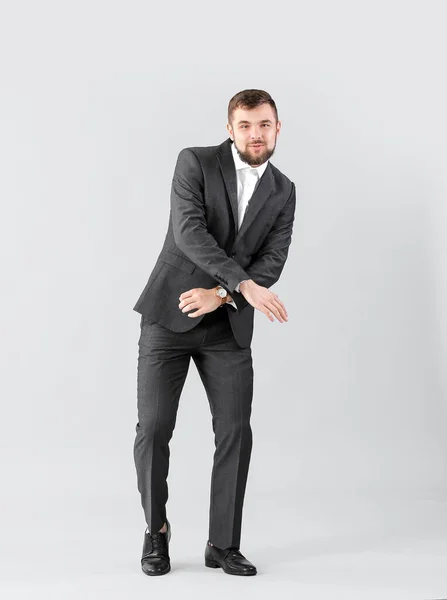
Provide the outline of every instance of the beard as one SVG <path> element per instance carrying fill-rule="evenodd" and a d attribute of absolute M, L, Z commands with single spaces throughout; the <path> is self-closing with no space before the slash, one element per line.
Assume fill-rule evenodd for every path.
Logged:
<path fill-rule="evenodd" d="M 246 151 L 240 151 L 236 145 L 235 141 L 233 141 L 238 154 L 242 161 L 253 167 L 259 166 L 268 160 L 274 153 L 276 146 L 276 136 L 275 138 L 275 142 L 272 150 L 268 149 L 265 145 L 261 151 L 257 152 L 248 146 Z"/>

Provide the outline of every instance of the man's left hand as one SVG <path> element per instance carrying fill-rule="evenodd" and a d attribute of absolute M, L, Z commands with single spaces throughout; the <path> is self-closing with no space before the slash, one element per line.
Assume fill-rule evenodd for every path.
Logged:
<path fill-rule="evenodd" d="M 216 294 L 215 288 L 210 289 L 200 288 L 195 288 L 181 294 L 179 298 L 180 301 L 179 308 L 182 312 L 186 313 L 194 309 L 198 309 L 188 315 L 188 317 L 195 318 L 204 314 L 212 312 L 218 308 L 221 304 L 221 299 Z"/>

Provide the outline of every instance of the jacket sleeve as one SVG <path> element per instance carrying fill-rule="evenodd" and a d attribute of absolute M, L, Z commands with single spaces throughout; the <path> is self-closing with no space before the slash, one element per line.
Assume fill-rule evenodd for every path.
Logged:
<path fill-rule="evenodd" d="M 279 280 L 287 258 L 292 236 L 295 213 L 296 201 L 296 190 L 295 185 L 292 181 L 292 188 L 288 199 L 282 210 L 279 214 L 261 247 L 250 264 L 245 270 L 249 278 L 259 285 L 269 288 Z M 238 308 L 242 310 L 248 303 L 242 294 L 236 292 L 232 296 Z"/>
<path fill-rule="evenodd" d="M 203 173 L 199 161 L 191 148 L 185 148 L 180 151 L 177 161 L 172 181 L 170 201 L 174 240 L 179 249 L 196 265 L 215 279 L 232 294 L 239 281 L 250 278 L 238 263 L 227 255 L 207 229 L 203 192 L 204 188 Z"/>

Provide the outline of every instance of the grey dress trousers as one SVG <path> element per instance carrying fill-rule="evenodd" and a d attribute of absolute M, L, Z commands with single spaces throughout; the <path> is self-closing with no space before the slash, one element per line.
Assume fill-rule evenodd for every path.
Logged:
<path fill-rule="evenodd" d="M 137 396 L 138 418 L 134 448 L 134 454 L 138 486 L 149 532 L 154 533 L 161 529 L 166 520 L 166 504 L 168 497 L 169 444 L 175 425 L 179 400 L 192 357 L 205 389 L 210 407 L 215 438 L 215 450 L 211 481 L 209 524 L 209 541 L 219 548 L 239 547 L 243 504 L 252 446 L 252 433 L 250 422 L 253 388 L 253 372 L 251 347 L 240 348 L 236 342 L 228 319 L 228 307 L 224 305 L 209 313 L 192 329 L 181 333 L 172 331 L 146 317 L 141 317 L 137 378 Z"/>

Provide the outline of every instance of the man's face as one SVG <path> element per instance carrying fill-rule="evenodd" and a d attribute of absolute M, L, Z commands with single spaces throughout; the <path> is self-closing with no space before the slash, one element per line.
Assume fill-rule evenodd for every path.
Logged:
<path fill-rule="evenodd" d="M 234 142 L 237 151 L 241 159 L 248 164 L 253 167 L 259 166 L 265 162 L 273 155 L 276 145 L 276 140 L 281 128 L 281 121 L 276 122 L 273 109 L 267 102 L 253 109 L 236 108 L 233 113 L 231 124 L 227 124 L 227 129 Z"/>

